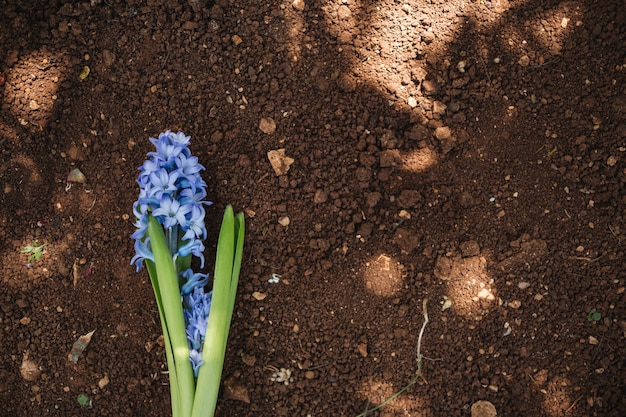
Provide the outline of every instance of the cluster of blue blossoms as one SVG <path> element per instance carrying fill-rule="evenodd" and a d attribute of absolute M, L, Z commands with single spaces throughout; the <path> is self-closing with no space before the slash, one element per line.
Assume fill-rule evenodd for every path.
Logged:
<path fill-rule="evenodd" d="M 188 147 L 190 138 L 181 132 L 173 133 L 169 130 L 160 134 L 158 139 L 149 138 L 156 148 L 156 152 L 148 152 L 148 158 L 139 169 L 140 173 L 137 182 L 140 187 L 139 199 L 133 204 L 133 210 L 136 217 L 136 232 L 131 236 L 135 241 L 135 255 L 130 262 L 140 270 L 145 259 L 155 261 L 150 245 L 150 238 L 146 236 L 149 215 L 154 216 L 163 227 L 170 252 L 174 259 L 191 255 L 198 257 L 204 268 L 204 246 L 201 239 L 206 239 L 207 232 L 204 221 L 205 213 L 204 206 L 212 203 L 204 200 L 206 193 L 206 184 L 198 174 L 205 169 L 191 153 Z M 211 302 L 211 293 L 205 293 L 204 287 L 209 279 L 207 274 L 193 273 L 192 268 L 179 272 L 179 277 L 190 358 L 196 378 L 202 363 L 202 350 Z"/>

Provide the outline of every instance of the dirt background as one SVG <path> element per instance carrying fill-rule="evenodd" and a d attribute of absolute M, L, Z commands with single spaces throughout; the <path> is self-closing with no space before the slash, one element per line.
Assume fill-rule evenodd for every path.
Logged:
<path fill-rule="evenodd" d="M 205 166 L 210 199 L 207 250 L 213 251 L 223 208 L 228 202 L 247 216 L 246 252 L 225 367 L 218 416 L 354 416 L 392 395 L 414 378 L 423 299 L 428 299 L 429 321 L 422 341 L 423 379 L 373 416 L 469 416 L 472 403 L 488 399 L 503 416 L 622 416 L 626 407 L 625 283 L 626 277 L 626 11 L 623 0 L 483 0 L 283 0 L 218 1 L 20 0 L 0 2 L 0 199 L 0 416 L 168 416 L 169 390 L 156 307 L 146 272 L 136 273 L 131 265 L 132 202 L 137 198 L 136 170 L 152 147 L 147 139 L 169 128 L 192 136 L 191 149 Z M 67 358 L 74 341 L 95 329 L 91 342 L 75 364 Z M 40 262 L 19 251 L 34 240 L 46 247 Z M 277 176 L 267 156 L 268 151 L 284 149 L 283 171 Z M 87 177 L 67 188 L 67 174 L 76 167 Z M 288 385 L 271 376 L 282 368 L 292 373 Z M 76 399 L 81 393 L 89 397 L 92 406 L 82 408 Z"/>

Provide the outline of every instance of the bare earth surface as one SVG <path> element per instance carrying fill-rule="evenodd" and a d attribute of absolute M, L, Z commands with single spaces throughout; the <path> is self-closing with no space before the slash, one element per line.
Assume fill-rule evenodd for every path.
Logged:
<path fill-rule="evenodd" d="M 169 416 L 169 390 L 156 306 L 147 273 L 130 267 L 137 170 L 152 147 L 148 139 L 169 128 L 192 136 L 191 149 L 205 166 L 209 193 L 207 258 L 211 259 L 224 206 L 229 203 L 247 215 L 246 251 L 225 366 L 217 416 L 355 416 L 384 401 L 414 379 L 423 301 L 427 298 L 429 319 L 421 344 L 423 378 L 372 416 L 468 416 L 475 401 L 489 400 L 501 416 L 623 416 L 626 409 L 626 248 L 626 14 L 623 0 L 419 0 L 119 1 L 16 0 L 0 2 L 0 416 Z M 96 331 L 76 363 L 67 356 L 78 337 Z M 39 262 L 19 251 L 34 241 L 45 246 Z M 67 187 L 67 174 L 77 167 L 87 179 Z M 81 408 L 77 396 L 86 395 L 92 406 Z M 276 172 L 266 154 L 283 149 L 275 154 Z"/>

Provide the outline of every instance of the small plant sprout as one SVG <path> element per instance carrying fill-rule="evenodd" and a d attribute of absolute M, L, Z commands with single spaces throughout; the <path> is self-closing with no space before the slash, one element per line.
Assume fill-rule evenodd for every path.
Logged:
<path fill-rule="evenodd" d="M 587 320 L 591 322 L 596 322 L 600 321 L 602 317 L 601 313 L 597 311 L 594 309 L 593 309 L 588 313 L 587 318 Z"/>
<path fill-rule="evenodd" d="M 92 401 L 90 397 L 83 393 L 82 393 L 77 396 L 77 401 L 80 406 L 84 408 L 93 406 L 92 405 Z"/>
<path fill-rule="evenodd" d="M 365 417 L 369 415 L 369 413 L 380 409 L 405 392 L 409 388 L 415 384 L 420 378 L 426 382 L 423 376 L 422 371 L 423 357 L 421 353 L 421 345 L 424 332 L 429 320 L 428 318 L 427 305 L 428 300 L 424 298 L 422 306 L 422 311 L 424 319 L 418 338 L 417 347 L 417 355 L 416 359 L 417 363 L 417 369 L 414 378 L 406 385 L 384 401 L 373 408 L 369 408 L 369 399 L 367 403 L 366 410 L 362 413 L 355 417 Z"/>
<path fill-rule="evenodd" d="M 31 262 L 36 261 L 42 260 L 41 259 L 44 249 L 47 245 L 46 243 L 39 245 L 37 243 L 34 239 L 29 246 L 28 244 L 22 248 L 20 252 L 23 253 L 29 254 L 28 261 L 29 265 Z"/>

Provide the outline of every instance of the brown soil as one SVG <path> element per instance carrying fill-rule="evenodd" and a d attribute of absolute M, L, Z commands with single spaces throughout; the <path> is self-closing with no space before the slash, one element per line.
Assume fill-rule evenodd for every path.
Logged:
<path fill-rule="evenodd" d="M 146 271 L 137 274 L 131 265 L 132 202 L 137 198 L 136 170 L 152 147 L 147 139 L 169 128 L 192 136 L 191 148 L 205 166 L 210 197 L 208 250 L 213 251 L 223 208 L 228 202 L 247 213 L 246 253 L 226 361 L 218 416 L 354 416 L 383 401 L 414 378 L 423 299 L 428 299 L 429 320 L 422 339 L 423 379 L 372 416 L 469 416 L 472 403 L 487 399 L 505 416 L 621 416 L 626 408 L 626 305 L 626 14 L 622 0 L 417 0 L 175 1 L 137 0 L 45 1 L 0 1 L 0 149 L 1 155 L 0 266 L 0 416 L 169 416 L 168 382 L 156 308 Z M 295 161 L 286 173 L 276 176 L 266 153 L 278 148 Z M 76 364 L 67 359 L 74 340 L 95 329 L 91 342 Z M 19 250 L 33 240 L 47 244 L 41 260 L 30 262 Z M 66 190 L 66 175 L 78 167 L 88 179 Z M 273 367 L 292 371 L 290 384 L 272 380 Z M 90 396 L 92 406 L 80 409 L 78 394 Z M 279 283 L 268 282 L 274 273 L 281 276 Z M 85 65 L 91 72 L 80 80 Z M 446 297 L 452 306 L 442 311 Z"/>

